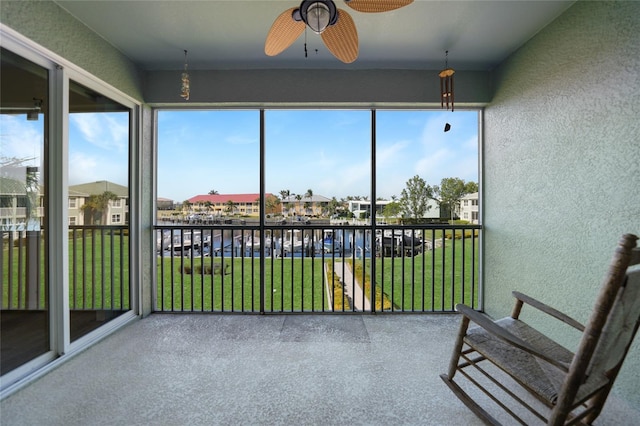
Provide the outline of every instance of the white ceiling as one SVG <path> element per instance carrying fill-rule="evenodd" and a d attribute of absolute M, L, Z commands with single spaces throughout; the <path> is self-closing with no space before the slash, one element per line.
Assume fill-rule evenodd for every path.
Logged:
<path fill-rule="evenodd" d="M 444 1 L 416 0 L 406 7 L 389 12 L 370 14 L 354 11 L 341 0 L 334 1 L 338 8 L 347 11 L 355 21 L 360 43 L 359 58 L 351 64 L 343 64 L 328 52 L 319 36 L 306 30 L 308 57 L 304 53 L 305 33 L 290 47 L 278 56 L 268 57 L 264 52 L 265 38 L 275 18 L 288 8 L 299 6 L 301 0 L 202 0 L 198 1 L 186 0 L 163 1 L 151 0 L 126 1 L 110 0 L 56 0 L 58 4 L 118 49 L 140 67 L 147 70 L 180 69 L 184 62 L 184 49 L 188 50 L 189 69 L 257 69 L 290 68 L 357 69 L 438 69 L 444 66 L 445 51 L 449 49 L 449 65 L 457 69 L 476 70 L 490 70 L 566 10 L 575 0 L 535 1 L 522 0 L 498 1 Z"/>

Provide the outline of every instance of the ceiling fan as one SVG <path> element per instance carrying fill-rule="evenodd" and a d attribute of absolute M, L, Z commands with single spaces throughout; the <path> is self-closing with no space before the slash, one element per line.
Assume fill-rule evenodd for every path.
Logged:
<path fill-rule="evenodd" d="M 358 34 L 353 19 L 345 10 L 337 8 L 333 0 L 303 0 L 298 8 L 287 9 L 276 18 L 267 36 L 265 44 L 265 53 L 269 56 L 276 56 L 291 46 L 307 26 L 314 32 L 321 35 L 322 40 L 328 49 L 336 58 L 345 63 L 352 63 L 358 56 Z M 385 12 L 403 7 L 413 2 L 413 0 L 344 0 L 347 6 L 359 12 Z"/>

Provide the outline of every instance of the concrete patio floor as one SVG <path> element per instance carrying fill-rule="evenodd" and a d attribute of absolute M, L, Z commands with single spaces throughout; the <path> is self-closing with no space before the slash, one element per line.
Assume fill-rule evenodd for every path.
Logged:
<path fill-rule="evenodd" d="M 478 425 L 483 424 L 449 390 L 437 375 L 446 371 L 459 320 L 456 315 L 305 315 L 271 316 L 156 314 L 134 322 L 78 355 L 43 377 L 0 402 L 0 421 L 2 425 L 284 425 Z M 640 425 L 640 413 L 615 397 L 610 397 L 597 425 Z"/>

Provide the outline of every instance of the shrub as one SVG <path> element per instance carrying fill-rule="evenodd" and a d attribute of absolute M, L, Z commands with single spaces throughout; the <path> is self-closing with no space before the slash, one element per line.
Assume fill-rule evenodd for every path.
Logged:
<path fill-rule="evenodd" d="M 216 274 L 223 275 L 222 272 L 223 267 L 221 262 L 214 262 L 213 264 L 209 263 L 204 264 L 194 264 L 194 268 L 193 271 L 190 263 L 185 263 L 182 267 L 182 272 L 185 274 L 192 274 L 192 272 L 196 274 L 200 274 L 211 275 Z M 228 270 L 228 265 L 226 262 L 224 265 L 224 275 L 226 275 Z M 178 271 L 180 271 L 180 267 L 178 267 Z"/>

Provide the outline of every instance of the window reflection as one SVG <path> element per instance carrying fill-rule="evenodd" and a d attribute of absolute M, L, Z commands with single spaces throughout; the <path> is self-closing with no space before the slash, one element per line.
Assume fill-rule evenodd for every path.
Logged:
<path fill-rule="evenodd" d="M 0 228 L 2 232 L 2 255 L 0 259 L 0 272 L 2 283 L 0 325 L 1 371 L 2 375 L 28 362 L 50 350 L 49 323 L 49 302 L 45 267 L 48 255 L 44 242 L 45 206 L 47 185 L 44 164 L 46 141 L 45 136 L 48 114 L 48 71 L 43 68 L 3 48 L 0 58 Z"/>
<path fill-rule="evenodd" d="M 97 92 L 71 80 L 69 94 L 69 238 L 70 260 L 69 287 L 71 330 L 71 341 L 75 340 L 130 309 L 129 266 L 129 168 L 130 112 L 128 108 Z"/>

